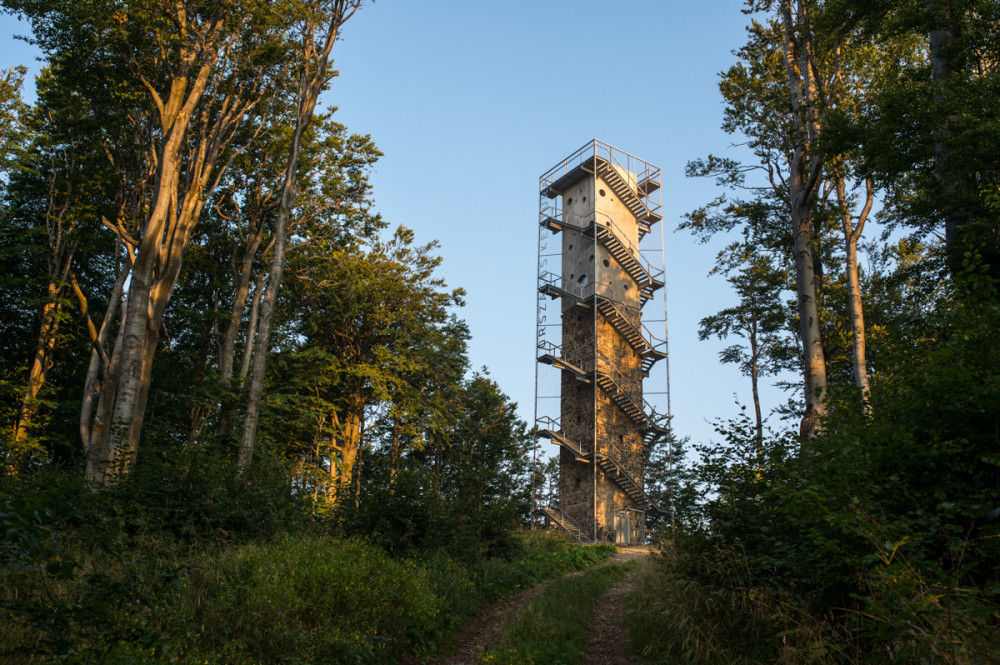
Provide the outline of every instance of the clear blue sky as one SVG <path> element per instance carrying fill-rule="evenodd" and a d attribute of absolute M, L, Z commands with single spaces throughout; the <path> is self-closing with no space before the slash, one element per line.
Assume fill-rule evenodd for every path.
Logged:
<path fill-rule="evenodd" d="M 719 343 L 697 341 L 697 321 L 735 301 L 722 279 L 706 277 L 720 244 L 700 246 L 687 234 L 673 232 L 684 214 L 719 194 L 710 182 L 686 180 L 683 173 L 686 161 L 711 153 L 731 153 L 733 139 L 719 130 L 723 107 L 717 89 L 718 73 L 735 62 L 730 51 L 742 45 L 747 19 L 738 0 L 673 1 L 509 0 L 502 2 L 459 0 L 379 0 L 367 4 L 346 26 L 333 54 L 340 74 L 324 101 L 340 108 L 336 117 L 355 132 L 370 133 L 385 154 L 374 173 L 376 205 L 390 224 L 412 227 L 420 241 L 440 240 L 446 281 L 468 291 L 467 305 L 460 313 L 472 327 L 471 359 L 474 369 L 486 365 L 529 423 L 533 416 L 538 177 L 589 139 L 600 139 L 662 167 L 674 425 L 679 435 L 706 442 L 713 433 L 706 420 L 735 414 L 734 392 L 747 404 L 750 384 L 735 368 L 718 363 Z M 30 49 L 7 38 L 0 57 L 0 66 L 35 64 Z M 4 36 L 26 30 L 9 17 L 0 21 Z M 765 411 L 784 399 L 777 391 L 765 392 Z"/>

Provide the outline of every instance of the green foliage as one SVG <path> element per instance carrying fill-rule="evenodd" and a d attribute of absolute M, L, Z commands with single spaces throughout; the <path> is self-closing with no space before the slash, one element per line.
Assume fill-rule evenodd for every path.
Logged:
<path fill-rule="evenodd" d="M 360 662 L 386 662 L 407 650 L 418 648 L 426 635 L 436 633 L 436 622 L 444 609 L 442 597 L 437 597 L 425 571 L 408 562 L 394 560 L 380 550 L 358 542 L 306 537 L 280 541 L 269 545 L 248 545 L 209 559 L 189 577 L 168 612 L 165 628 L 177 638 L 164 645 L 164 652 L 184 660 L 233 661 L 269 663 L 292 662 L 329 663 Z"/>
<path fill-rule="evenodd" d="M 1000 465 L 996 453 L 1000 445 L 1000 356 L 992 339 L 1000 323 L 996 284 L 984 266 L 969 255 L 966 271 L 950 288 L 938 309 L 925 316 L 912 337 L 902 336 L 882 351 L 893 371 L 875 375 L 866 411 L 856 390 L 836 387 L 828 396 L 831 411 L 819 433 L 803 441 L 789 434 L 769 433 L 757 449 L 753 425 L 746 416 L 716 426 L 723 441 L 703 448 L 699 475 L 713 493 L 702 507 L 706 528 L 678 534 L 662 571 L 662 603 L 651 594 L 643 599 L 635 621 L 641 627 L 663 616 L 672 599 L 690 598 L 672 622 L 678 632 L 647 647 L 654 652 L 676 654 L 694 644 L 706 654 L 704 662 L 723 662 L 734 653 L 748 661 L 776 658 L 794 643 L 796 659 L 820 658 L 820 662 L 867 662 L 887 653 L 901 662 L 928 661 L 954 663 L 986 662 L 996 650 L 997 595 L 1000 590 Z M 757 617 L 743 626 L 753 632 L 738 639 L 738 617 Z M 718 626 L 718 630 L 698 637 L 694 624 Z"/>
<path fill-rule="evenodd" d="M 979 250 L 996 278 L 1000 259 L 997 211 L 979 196 L 982 189 L 995 187 L 1000 181 L 997 107 L 995 103 L 1000 85 L 1000 71 L 995 65 L 1000 49 L 996 25 L 1000 16 L 996 3 L 988 0 L 870 2 L 859 0 L 837 0 L 827 3 L 828 30 L 855 30 L 866 46 L 881 52 L 888 45 L 908 42 L 920 46 L 919 57 L 883 58 L 889 70 L 870 87 L 867 112 L 845 121 L 834 140 L 838 148 L 858 151 L 865 172 L 887 186 L 886 207 L 893 222 L 904 224 L 922 234 L 944 231 L 951 274 L 960 272 L 965 251 Z"/>
<path fill-rule="evenodd" d="M 690 442 L 689 437 L 679 438 L 672 429 L 667 436 L 655 445 L 648 455 L 645 468 L 646 491 L 663 513 L 659 514 L 647 514 L 647 526 L 655 530 L 665 531 L 672 528 L 679 523 L 682 527 L 691 528 L 698 524 L 701 519 L 698 508 L 701 492 L 693 465 L 686 455 Z"/>
<path fill-rule="evenodd" d="M 561 534 L 544 531 L 531 531 L 526 534 L 522 532 L 517 534 L 518 542 L 517 554 L 508 559 L 495 558 L 482 560 L 472 567 L 487 597 L 500 598 L 533 585 L 541 581 L 558 575 L 583 569 L 604 561 L 617 552 L 617 548 L 610 544 L 577 545 Z"/>
<path fill-rule="evenodd" d="M 21 98 L 21 92 L 27 68 L 23 66 L 17 66 L 0 73 L 0 172 L 5 179 L 14 157 L 20 148 L 19 144 L 22 139 L 24 117 L 27 109 Z"/>
<path fill-rule="evenodd" d="M 675 541 L 666 541 L 651 566 L 643 571 L 629 598 L 625 624 L 633 649 L 647 657 L 643 662 L 684 662 L 702 665 L 748 665 L 762 663 L 820 664 L 849 661 L 853 653 L 849 642 L 818 617 L 811 616 L 796 605 L 794 595 L 780 592 L 763 593 L 750 586 L 752 581 L 745 563 L 739 556 L 730 556 L 716 547 L 706 553 L 685 538 Z M 711 580 L 695 575 L 692 571 L 711 572 Z"/>
<path fill-rule="evenodd" d="M 187 456 L 153 456 L 127 481 L 96 492 L 64 472 L 40 474 L 16 482 L 7 478 L 0 500 L 0 648 L 4 662 L 150 663 L 307 662 L 396 662 L 402 654 L 430 654 L 448 642 L 484 602 L 512 593 L 549 577 L 590 566 L 615 553 L 613 546 L 579 547 L 562 538 L 545 532 L 507 534 L 506 558 L 458 558 L 429 542 L 391 552 L 356 538 L 333 537 L 337 525 L 311 514 L 312 503 L 290 491 L 287 468 L 264 458 L 237 481 L 229 456 L 216 457 L 204 450 L 191 450 Z"/>

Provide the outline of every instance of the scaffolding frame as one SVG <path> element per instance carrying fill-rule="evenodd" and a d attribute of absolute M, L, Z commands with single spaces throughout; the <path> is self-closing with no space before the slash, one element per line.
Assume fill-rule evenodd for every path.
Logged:
<path fill-rule="evenodd" d="M 669 339 L 666 292 L 664 231 L 654 235 L 653 226 L 662 221 L 662 173 L 659 167 L 594 138 L 540 176 L 536 313 L 535 438 L 545 438 L 593 466 L 593 525 L 575 525 L 555 506 L 540 507 L 533 491 L 534 513 L 568 531 L 576 540 L 598 539 L 598 474 L 604 474 L 642 509 L 669 514 L 646 495 L 642 469 L 627 468 L 614 440 L 598 436 L 598 404 L 602 391 L 630 417 L 642 433 L 647 452 L 668 434 L 670 418 Z M 610 283 L 599 283 L 595 263 L 593 283 L 573 283 L 562 276 L 562 252 L 556 234 L 572 229 L 592 243 L 594 257 L 602 245 L 639 288 L 639 308 L 631 307 Z M 560 416 L 562 405 L 561 377 L 565 371 L 592 385 L 593 430 L 590 441 L 570 441 L 561 433 Z M 560 345 L 553 340 L 562 338 L 563 301 L 591 309 L 593 317 L 593 356 L 583 367 L 574 366 L 561 356 Z M 600 353 L 599 320 L 603 317 L 642 359 L 639 386 L 629 385 L 613 360 Z M 609 185 L 637 220 L 639 243 L 632 242 L 609 215 L 597 210 L 598 177 Z M 581 214 L 564 211 L 562 193 L 580 179 L 593 176 L 592 209 Z M 643 324 L 643 314 L 662 310 L 662 337 Z M 650 404 L 643 395 L 657 395 L 657 404 Z M 651 371 L 662 360 L 663 375 Z M 628 509 L 632 513 L 644 514 L 644 510 Z"/>

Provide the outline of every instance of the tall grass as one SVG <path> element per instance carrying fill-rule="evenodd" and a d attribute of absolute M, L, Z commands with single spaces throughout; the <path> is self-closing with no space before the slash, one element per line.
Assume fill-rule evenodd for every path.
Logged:
<path fill-rule="evenodd" d="M 581 569 L 611 555 L 616 550 L 610 546 L 581 548 L 551 533 L 515 533 L 512 557 L 464 562 L 448 557 L 443 551 L 417 551 L 404 558 L 359 540 L 299 532 L 270 540 L 239 543 L 199 542 L 184 544 L 149 533 L 127 539 L 111 548 L 97 547 L 70 531 L 63 537 L 0 567 L 0 662 L 19 664 L 48 662 L 218 665 L 232 663 L 268 665 L 282 663 L 394 663 L 407 656 L 427 657 L 449 643 L 467 620 L 487 602 L 563 572 Z"/>
<path fill-rule="evenodd" d="M 847 645 L 837 639 L 831 626 L 821 619 L 808 615 L 780 596 L 755 592 L 750 587 L 747 571 L 738 556 L 718 557 L 713 562 L 726 561 L 715 573 L 728 579 L 728 584 L 708 587 L 683 572 L 691 564 L 683 559 L 689 555 L 673 543 L 667 541 L 651 566 L 646 567 L 629 598 L 625 625 L 634 649 L 648 662 L 665 663 L 690 663 L 700 665 L 756 665 L 769 664 L 824 665 L 850 660 Z"/>

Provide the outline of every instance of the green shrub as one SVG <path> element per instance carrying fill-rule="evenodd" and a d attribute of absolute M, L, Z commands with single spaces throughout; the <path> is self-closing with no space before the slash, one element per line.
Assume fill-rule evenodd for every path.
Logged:
<path fill-rule="evenodd" d="M 661 657 L 680 657 L 692 650 L 704 662 L 885 662 L 983 663 L 995 661 L 1000 649 L 998 599 L 1000 595 L 1000 373 L 1000 348 L 994 340 L 1000 325 L 1000 298 L 996 284 L 982 271 L 971 270 L 950 286 L 937 311 L 928 313 L 916 324 L 917 334 L 886 342 L 880 352 L 883 363 L 865 400 L 854 387 L 833 385 L 825 396 L 830 410 L 816 434 L 804 440 L 789 433 L 767 436 L 759 443 L 749 419 L 742 417 L 716 427 L 723 442 L 704 448 L 699 480 L 713 490 L 702 507 L 706 528 L 673 535 L 678 553 L 660 573 L 633 621 L 648 628 L 660 620 L 678 629 L 653 635 L 645 648 Z"/>
<path fill-rule="evenodd" d="M 520 554 L 511 560 L 497 558 L 481 560 L 473 566 L 474 576 L 489 598 L 500 598 L 558 575 L 586 568 L 605 560 L 617 552 L 617 547 L 607 544 L 577 545 L 561 534 L 549 531 L 536 530 L 516 532 Z"/>
<path fill-rule="evenodd" d="M 383 551 L 357 541 L 338 541 L 328 538 L 299 537 L 267 545 L 247 545 L 227 551 L 190 575 L 171 605 L 165 628 L 175 639 L 168 643 L 167 651 L 186 660 L 209 659 L 262 663 L 308 662 L 313 663 L 386 662 L 407 650 L 428 648 L 427 635 L 441 634 L 442 597 L 436 596 L 427 572 L 410 562 L 394 560 Z"/>
<path fill-rule="evenodd" d="M 653 662 L 682 662 L 703 665 L 750 665 L 759 663 L 820 664 L 837 662 L 836 654 L 844 648 L 825 623 L 801 611 L 788 596 L 777 598 L 751 590 L 745 562 L 739 556 L 717 550 L 707 564 L 714 568 L 715 580 L 726 577 L 726 584 L 697 581 L 689 572 L 698 565 L 687 559 L 701 555 L 667 541 L 650 566 L 645 569 L 629 597 L 625 624 L 633 649 Z"/>

